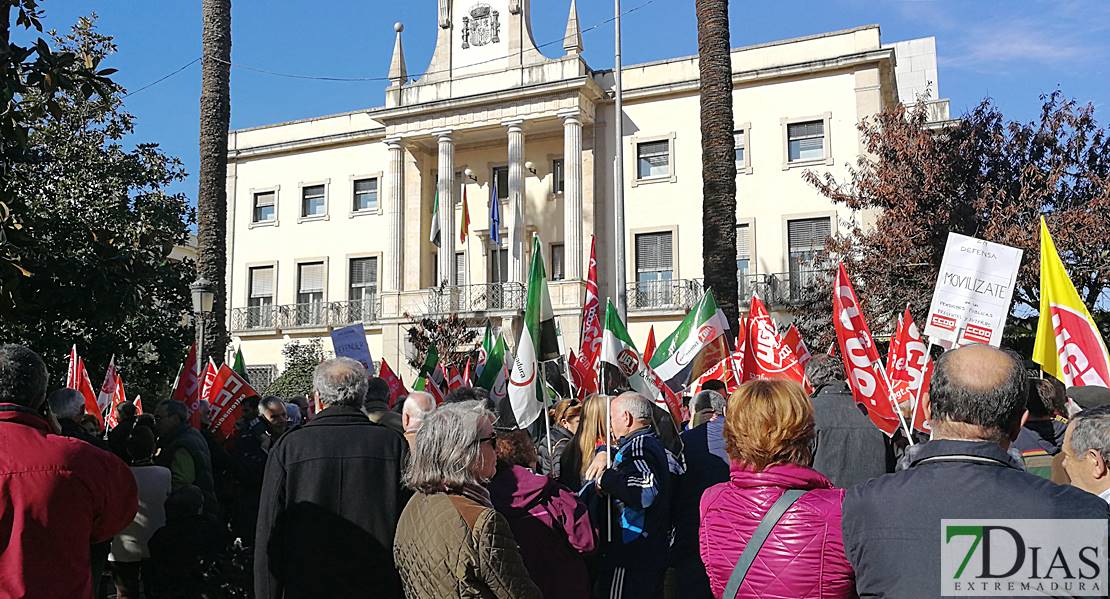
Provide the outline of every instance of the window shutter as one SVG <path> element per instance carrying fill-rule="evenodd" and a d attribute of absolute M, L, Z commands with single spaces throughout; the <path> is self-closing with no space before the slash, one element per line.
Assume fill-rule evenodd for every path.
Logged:
<path fill-rule="evenodd" d="M 465 277 L 466 269 L 465 254 L 462 252 L 456 252 L 455 257 L 455 280 L 454 284 L 457 286 L 461 286 L 465 284 Z"/>
<path fill-rule="evenodd" d="M 299 265 L 299 293 L 305 293 L 322 292 L 324 285 L 324 268 L 323 263 L 307 263 Z"/>
<path fill-rule="evenodd" d="M 377 269 L 376 258 L 361 258 L 351 259 L 350 264 L 350 282 L 351 286 L 372 286 L 376 284 Z"/>
<path fill-rule="evenodd" d="M 750 226 L 747 224 L 740 224 L 737 228 L 737 259 L 750 259 L 752 250 L 751 243 Z"/>
<path fill-rule="evenodd" d="M 808 122 L 796 123 L 788 125 L 788 134 L 791 139 L 795 139 L 807 137 L 823 137 L 824 133 L 824 121 L 810 121 Z"/>
<path fill-rule="evenodd" d="M 256 267 L 250 269 L 250 298 L 273 297 L 274 267 Z"/>
<path fill-rule="evenodd" d="M 831 237 L 831 219 L 825 218 L 794 220 L 788 222 L 788 236 L 789 252 L 795 252 L 822 250 L 828 237 Z"/>
<path fill-rule="evenodd" d="M 264 207 L 273 206 L 275 201 L 275 192 L 264 192 L 262 193 L 256 193 L 254 196 L 256 207 Z"/>
<path fill-rule="evenodd" d="M 659 271 L 672 269 L 672 236 L 670 232 L 662 232 L 636 235 L 636 263 L 638 271 Z"/>

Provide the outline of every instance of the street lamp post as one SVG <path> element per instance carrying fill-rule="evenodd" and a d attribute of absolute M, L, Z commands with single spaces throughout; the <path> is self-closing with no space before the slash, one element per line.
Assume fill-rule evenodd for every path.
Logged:
<path fill-rule="evenodd" d="M 214 300 L 214 293 L 208 280 L 200 276 L 190 287 L 194 316 L 196 344 L 197 348 L 195 366 L 198 384 L 204 384 L 200 379 L 203 371 L 204 339 L 204 321 L 206 316 L 212 312 Z"/>

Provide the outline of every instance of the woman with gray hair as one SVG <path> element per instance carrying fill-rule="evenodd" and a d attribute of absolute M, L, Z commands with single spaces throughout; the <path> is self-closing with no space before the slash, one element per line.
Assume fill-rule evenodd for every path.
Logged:
<path fill-rule="evenodd" d="M 529 576 L 508 523 L 494 508 L 484 484 L 496 473 L 494 414 L 474 401 L 442 405 L 428 417 L 418 432 L 402 482 L 416 492 L 401 514 L 394 543 L 394 558 L 403 583 L 405 594 L 409 599 L 455 597 L 495 597 L 499 599 L 538 598 L 543 596 Z"/>

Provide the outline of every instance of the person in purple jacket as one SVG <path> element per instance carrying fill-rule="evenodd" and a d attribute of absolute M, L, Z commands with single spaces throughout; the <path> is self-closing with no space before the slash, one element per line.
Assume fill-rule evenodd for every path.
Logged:
<path fill-rule="evenodd" d="M 508 521 L 530 575 L 545 597 L 588 599 L 590 588 L 589 576 L 583 555 L 594 552 L 595 540 L 587 509 L 575 493 L 549 477 L 535 474 L 539 454 L 526 430 L 514 430 L 498 433 L 496 441 L 497 471 L 488 485 L 493 505 Z"/>

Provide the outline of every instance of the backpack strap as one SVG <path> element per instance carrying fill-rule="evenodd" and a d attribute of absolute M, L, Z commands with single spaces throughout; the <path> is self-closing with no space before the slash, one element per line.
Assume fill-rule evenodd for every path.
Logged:
<path fill-rule="evenodd" d="M 735 599 L 750 567 L 771 532 L 784 514 L 806 491 L 804 490 L 791 489 L 786 491 L 772 506 L 762 519 L 740 556 L 732 572 L 722 595 L 722 599 Z"/>

